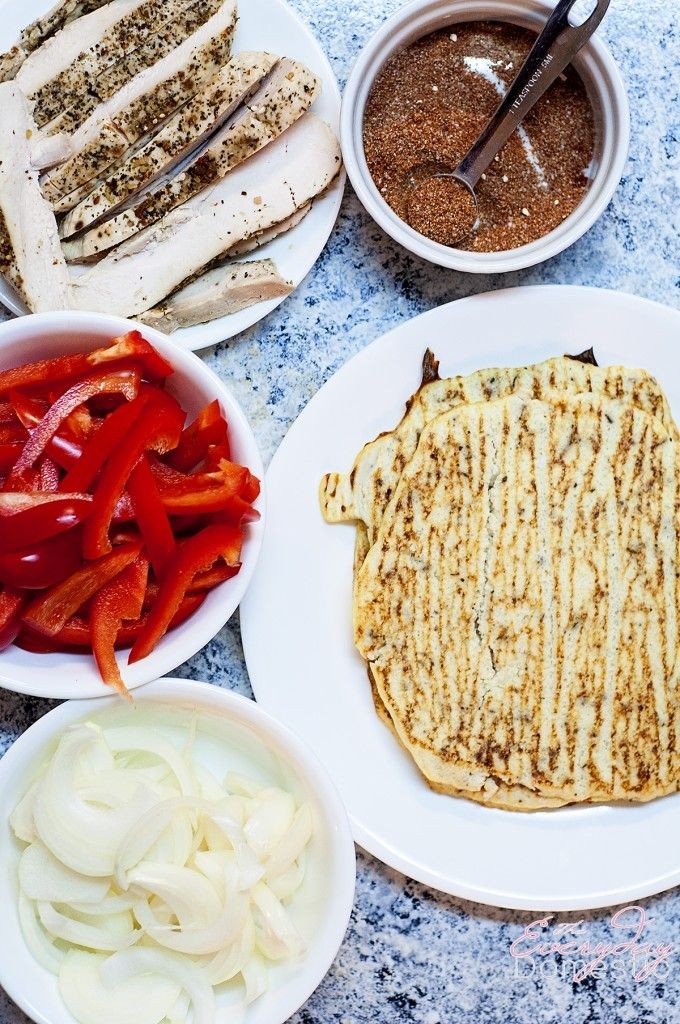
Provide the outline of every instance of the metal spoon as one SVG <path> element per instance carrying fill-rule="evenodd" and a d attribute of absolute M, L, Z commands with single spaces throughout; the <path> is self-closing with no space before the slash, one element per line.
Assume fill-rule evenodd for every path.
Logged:
<path fill-rule="evenodd" d="M 608 8 L 610 0 L 596 0 L 596 5 L 587 19 L 579 26 L 570 25 L 568 15 L 578 0 L 560 0 L 552 13 L 503 99 L 478 138 L 454 170 L 442 165 L 442 172 L 431 172 L 433 161 L 425 165 L 428 171 L 415 185 L 409 203 L 409 211 L 415 208 L 418 194 L 426 184 L 439 179 L 450 179 L 460 184 L 460 224 L 453 226 L 456 235 L 444 244 L 453 245 L 474 230 L 479 222 L 479 209 L 475 187 L 481 176 L 530 110 L 565 68 L 598 27 Z"/>

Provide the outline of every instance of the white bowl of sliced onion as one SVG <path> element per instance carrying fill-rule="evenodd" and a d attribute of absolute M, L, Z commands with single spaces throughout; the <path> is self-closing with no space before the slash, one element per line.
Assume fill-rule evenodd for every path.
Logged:
<path fill-rule="evenodd" d="M 0 929 L 11 956 L 0 958 L 0 985 L 37 1024 L 208 1024 L 227 1021 L 248 1024 L 282 1024 L 312 993 L 329 969 L 345 933 L 354 895 L 355 855 L 347 818 L 334 786 L 314 755 L 292 734 L 249 700 L 206 683 L 162 678 L 139 691 L 132 706 L 115 697 L 63 703 L 30 727 L 0 761 L 0 813 L 6 824 L 1 833 Z"/>

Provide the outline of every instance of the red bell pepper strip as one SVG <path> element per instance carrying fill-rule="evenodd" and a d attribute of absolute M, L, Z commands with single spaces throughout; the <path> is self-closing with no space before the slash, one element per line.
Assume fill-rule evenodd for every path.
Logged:
<path fill-rule="evenodd" d="M 94 368 L 105 367 L 108 371 L 114 369 L 117 362 L 132 361 L 140 363 L 149 379 L 163 379 L 173 372 L 172 366 L 144 339 L 139 331 L 131 331 L 112 340 L 108 346 L 88 352 L 81 352 L 0 371 L 0 394 L 5 395 L 11 390 L 73 379 L 91 374 Z"/>
<path fill-rule="evenodd" d="M 187 597 L 197 594 L 204 594 L 237 575 L 240 570 L 240 563 L 232 566 L 216 562 L 214 566 L 196 574 L 187 590 Z M 158 596 L 159 590 L 159 584 L 150 580 L 147 587 L 144 602 L 144 610 L 150 609 Z"/>
<path fill-rule="evenodd" d="M 205 514 L 219 511 L 225 508 L 233 498 L 239 496 L 247 481 L 248 472 L 246 468 L 222 459 L 219 470 L 213 473 L 188 475 L 159 473 L 156 477 L 163 503 L 168 513 L 183 515 Z"/>
<path fill-rule="evenodd" d="M 54 435 L 47 446 L 46 453 L 61 467 L 67 469 L 82 455 L 82 448 L 64 429 Z M 22 424 L 29 430 L 37 426 L 46 414 L 48 406 L 40 400 L 12 391 L 10 395 L 17 415 Z"/>
<path fill-rule="evenodd" d="M 43 419 L 51 407 L 61 396 L 57 396 L 52 403 L 12 390 L 10 394 L 10 400 L 18 421 L 28 430 L 34 429 Z M 79 406 L 64 421 L 58 435 L 52 438 L 50 444 L 63 438 L 64 442 L 83 442 L 93 434 L 100 425 L 91 415 L 88 409 L 84 406 Z"/>
<path fill-rule="evenodd" d="M 82 565 L 81 547 L 82 541 L 79 529 L 75 528 L 43 540 L 0 555 L 0 580 L 4 583 L 20 589 L 40 590 L 52 587 L 72 574 Z"/>
<path fill-rule="evenodd" d="M 7 401 L 0 401 L 0 424 L 5 425 L 16 423 L 17 421 L 15 412 L 11 402 Z"/>
<path fill-rule="evenodd" d="M 241 526 L 249 522 L 257 521 L 260 517 L 260 513 L 242 498 L 237 496 L 230 501 L 222 510 L 209 516 L 208 523 L 224 523 L 236 526 Z"/>
<path fill-rule="evenodd" d="M 134 507 L 135 519 L 145 543 L 156 577 L 161 578 L 167 560 L 175 549 L 176 543 L 166 510 L 163 505 L 147 458 L 143 454 L 130 476 L 128 488 Z"/>
<path fill-rule="evenodd" d="M 0 443 L 0 474 L 4 474 L 13 466 L 23 449 L 23 442 L 15 442 L 7 444 Z"/>
<path fill-rule="evenodd" d="M 46 492 L 57 492 L 60 481 L 60 474 L 59 469 L 55 462 L 46 456 L 41 461 L 39 468 L 39 490 Z"/>
<path fill-rule="evenodd" d="M 141 549 L 141 544 L 129 544 L 117 548 L 102 558 L 89 564 L 83 565 L 64 580 L 33 601 L 25 611 L 22 617 L 28 627 L 47 636 L 55 636 L 64 626 L 70 617 L 107 583 L 121 572 L 139 556 Z"/>
<path fill-rule="evenodd" d="M 126 403 L 110 414 L 84 447 L 80 458 L 67 473 L 62 482 L 61 489 L 65 491 L 83 491 L 89 489 L 106 460 L 119 446 L 140 415 L 149 398 L 149 393 L 143 391 L 132 401 Z"/>
<path fill-rule="evenodd" d="M 49 638 L 23 625 L 15 641 L 16 646 L 31 652 L 42 653 L 80 649 L 92 649 L 92 635 L 89 622 L 83 618 L 74 615 L 57 635 Z M 185 622 L 201 605 L 205 599 L 205 593 L 189 595 L 184 599 L 169 628 L 170 631 Z M 143 616 L 136 622 L 123 624 L 119 631 L 115 646 L 118 649 L 130 648 L 146 623 L 147 616 Z"/>
<path fill-rule="evenodd" d="M 43 500 L 52 496 L 43 494 L 25 497 L 29 500 L 33 497 L 34 502 L 10 514 L 2 514 L 2 499 L 25 496 L 10 493 L 9 495 L 0 495 L 0 553 L 4 553 L 39 542 L 66 531 L 82 522 L 91 510 L 92 500 L 91 495 L 55 495 L 55 500 Z"/>
<path fill-rule="evenodd" d="M 86 521 L 83 538 L 83 554 L 86 559 L 96 558 L 112 549 L 108 533 L 117 503 L 126 485 L 132 470 L 142 454 L 148 449 L 164 453 L 176 447 L 182 430 L 184 415 L 176 402 L 161 391 L 151 397 L 122 444 L 111 455 L 103 469 L 95 491 L 92 514 Z"/>
<path fill-rule="evenodd" d="M 129 699 L 129 693 L 122 678 L 115 654 L 115 645 L 123 620 L 137 620 L 141 614 L 148 580 L 149 560 L 141 553 L 138 558 L 110 582 L 104 585 L 92 599 L 90 610 L 90 627 L 93 653 L 103 681 L 108 685 L 112 686 Z"/>
<path fill-rule="evenodd" d="M 62 502 L 68 499 L 81 499 L 88 502 L 92 500 L 91 495 L 80 493 L 69 494 L 41 492 L 37 490 L 33 492 L 0 492 L 0 517 L 8 516 L 23 510 L 44 504 L 56 502 Z"/>
<path fill-rule="evenodd" d="M 189 472 L 203 460 L 210 446 L 218 446 L 222 448 L 224 458 L 229 458 L 228 435 L 228 425 L 221 412 L 219 401 L 215 400 L 204 408 L 195 419 L 183 432 L 178 446 L 167 458 L 167 464 L 183 472 Z"/>
<path fill-rule="evenodd" d="M 25 595 L 10 587 L 4 587 L 0 593 L 0 651 L 5 650 L 15 639 L 21 630 L 21 611 L 25 602 Z"/>
<path fill-rule="evenodd" d="M 211 567 L 219 557 L 234 567 L 239 561 L 242 543 L 242 531 L 228 526 L 209 526 L 181 543 L 168 561 L 159 590 L 158 597 L 149 613 L 147 622 L 136 641 L 129 656 L 129 664 L 135 663 L 149 654 L 163 637 L 197 573 Z"/>
<path fill-rule="evenodd" d="M 114 509 L 112 520 L 112 524 L 131 523 L 135 518 L 135 510 L 133 501 L 128 492 L 124 492 L 118 500 Z"/>
<path fill-rule="evenodd" d="M 33 429 L 21 455 L 10 474 L 10 481 L 32 466 L 43 452 L 65 419 L 77 408 L 97 393 L 122 392 L 130 401 L 137 396 L 141 379 L 137 373 L 124 372 L 122 373 L 98 374 L 78 382 L 68 389 L 49 410 L 37 426 Z"/>
<path fill-rule="evenodd" d="M 28 437 L 28 432 L 24 426 L 18 422 L 13 423 L 0 426 L 0 443 L 5 444 L 11 444 L 17 442 L 21 442 L 25 443 Z"/>

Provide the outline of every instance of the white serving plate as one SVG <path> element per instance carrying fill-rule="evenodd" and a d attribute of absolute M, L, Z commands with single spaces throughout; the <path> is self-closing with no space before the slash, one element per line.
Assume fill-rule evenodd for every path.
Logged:
<path fill-rule="evenodd" d="M 183 712 L 187 723 L 195 710 L 221 721 L 220 730 L 229 729 L 234 741 L 226 750 L 222 733 L 207 737 L 199 730 L 194 756 L 208 769 L 223 774 L 225 766 L 253 772 L 265 782 L 284 785 L 309 804 L 314 822 L 314 834 L 309 849 L 306 878 L 290 910 L 308 948 L 299 962 L 275 964 L 270 971 L 270 989 L 241 1014 L 226 995 L 218 1001 L 218 1020 L 232 1024 L 283 1024 L 313 992 L 327 972 L 344 937 L 353 901 L 355 878 L 355 855 L 347 817 L 336 790 L 321 764 L 304 743 L 249 700 L 214 685 L 181 679 L 158 679 L 135 696 L 135 707 L 142 711 L 150 704 L 163 706 L 163 719 L 158 718 L 160 731 L 172 730 L 170 715 Z M 44 757 L 68 725 L 109 712 L 131 710 L 116 696 L 97 700 L 65 702 L 36 722 L 14 744 L 0 762 L 0 864 L 0 932 L 9 955 L 0 957 L 0 984 L 35 1024 L 75 1024 L 61 999 L 56 978 L 36 962 L 24 943 L 17 915 L 17 865 L 22 845 L 15 840 L 7 823 L 9 815 L 30 784 Z"/>
<path fill-rule="evenodd" d="M 245 50 L 264 50 L 299 59 L 322 79 L 322 93 L 313 106 L 314 111 L 339 134 L 340 95 L 336 79 L 324 52 L 310 31 L 285 0 L 241 0 L 233 52 Z M 272 258 L 283 277 L 298 286 L 310 271 L 324 248 L 337 218 L 344 189 L 345 176 L 343 171 L 331 188 L 314 202 L 312 209 L 299 225 L 244 259 Z M 284 297 L 257 304 L 239 312 L 208 323 L 176 331 L 170 336 L 179 346 L 192 350 L 198 350 L 233 337 L 262 319 L 283 301 Z M 53 6 L 54 0 L 0 0 L 0 53 L 14 43 L 21 29 Z M 7 281 L 0 274 L 0 302 L 12 312 L 23 315 L 26 308 Z"/>
<path fill-rule="evenodd" d="M 354 528 L 324 523 L 318 506 L 318 482 L 327 470 L 348 471 L 361 445 L 400 420 L 405 400 L 419 385 L 422 354 L 428 345 L 439 359 L 442 376 L 498 365 L 521 365 L 594 346 L 599 363 L 645 366 L 663 385 L 676 418 L 680 420 L 680 313 L 633 296 L 588 288 L 545 286 L 494 292 L 457 301 L 406 322 L 372 344 L 337 372 L 309 403 L 282 443 L 268 471 L 268 519 L 261 561 L 240 613 L 247 664 L 258 701 L 310 743 L 335 779 L 351 818 L 356 842 L 389 865 L 440 890 L 483 903 L 509 908 L 564 910 L 597 907 L 632 901 L 680 883 L 680 794 L 639 805 L 576 806 L 547 812 L 512 813 L 430 791 L 414 764 L 375 714 L 363 662 L 351 642 L 351 580 Z"/>

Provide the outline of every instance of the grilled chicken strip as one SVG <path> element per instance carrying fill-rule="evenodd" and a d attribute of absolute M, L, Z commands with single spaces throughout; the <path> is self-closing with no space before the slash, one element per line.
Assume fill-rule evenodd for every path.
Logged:
<path fill-rule="evenodd" d="M 34 103 L 34 118 L 41 128 L 66 111 L 50 128 L 58 130 L 73 131 L 91 112 L 98 102 L 112 95 L 136 74 L 170 52 L 207 20 L 220 6 L 222 0 L 143 0 L 138 6 L 118 21 L 92 46 L 83 52 L 65 69 L 30 96 Z"/>
<path fill-rule="evenodd" d="M 131 146 L 143 140 L 203 87 L 229 59 L 237 17 L 236 0 L 225 0 L 218 12 L 177 48 L 151 67 L 143 70 L 112 97 L 97 106 L 94 111 L 72 135 L 67 136 L 71 149 L 71 158 L 43 179 L 43 191 L 59 212 L 72 209 L 91 189 L 79 194 L 79 190 L 90 181 L 94 187 L 101 182 L 95 180 L 127 154 Z"/>
<path fill-rule="evenodd" d="M 67 259 L 76 261 L 105 251 L 156 222 L 169 212 L 199 193 L 207 186 L 256 153 L 283 132 L 307 110 L 314 100 L 320 88 L 320 81 L 301 64 L 289 58 L 284 58 L 278 63 L 270 77 L 256 94 L 217 135 L 215 139 L 176 176 L 145 194 L 131 207 L 64 245 Z"/>
<path fill-rule="evenodd" d="M 285 220 L 327 188 L 339 171 L 341 164 L 339 143 L 327 124 L 312 114 L 307 114 L 271 144 L 211 187 L 170 213 L 158 224 L 129 240 L 86 273 L 73 281 L 72 294 L 75 307 L 132 317 L 153 307 L 189 278 L 235 245 Z"/>
<path fill-rule="evenodd" d="M 65 217 L 60 226 L 61 237 L 68 237 L 82 230 L 109 213 L 164 174 L 170 172 L 198 145 L 205 140 L 245 101 L 251 96 L 279 60 L 269 53 L 248 51 L 237 55 L 223 68 L 207 87 L 177 113 L 146 145 L 123 162 L 108 179 L 96 188 Z"/>
<path fill-rule="evenodd" d="M 10 281 L 31 311 L 36 312 L 70 308 L 70 276 L 60 248 L 55 216 L 42 196 L 37 173 L 31 166 L 28 137 L 35 128 L 26 98 L 15 82 L 0 84 L 0 136 L 5 142 L 0 163 L 0 270 Z"/>
<path fill-rule="evenodd" d="M 65 72 L 69 67 L 81 54 L 97 44 L 116 24 L 136 10 L 145 0 L 112 0 L 100 8 L 69 23 L 65 27 L 49 38 L 26 59 L 16 77 L 16 82 L 28 96 L 32 97 L 59 75 Z"/>
<path fill-rule="evenodd" d="M 139 319 L 146 324 L 168 334 L 178 329 L 208 322 L 239 311 L 262 301 L 283 297 L 292 291 L 293 285 L 282 278 L 272 260 L 266 259 L 252 262 L 226 264 L 209 271 L 175 292 L 162 303 L 140 315 Z"/>
<path fill-rule="evenodd" d="M 60 0 L 42 17 L 35 20 L 21 31 L 19 39 L 7 53 L 0 55 L 0 82 L 8 80 L 14 77 L 29 55 L 48 39 L 70 22 L 102 7 L 109 0 Z"/>

